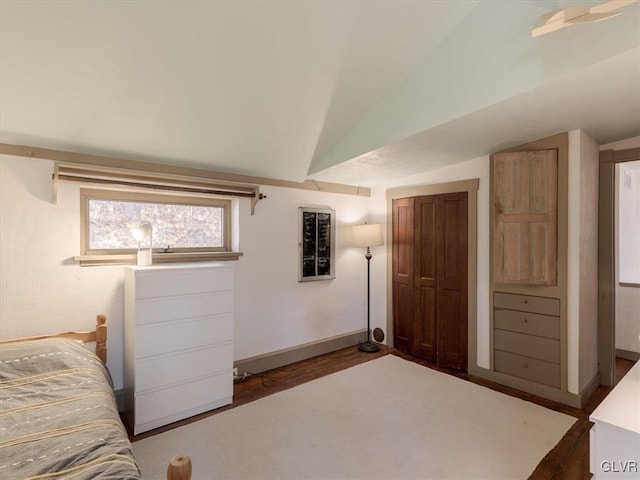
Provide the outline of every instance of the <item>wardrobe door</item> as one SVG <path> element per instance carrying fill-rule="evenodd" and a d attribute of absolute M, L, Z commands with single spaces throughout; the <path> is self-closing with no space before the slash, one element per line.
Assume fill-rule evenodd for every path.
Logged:
<path fill-rule="evenodd" d="M 414 202 L 412 198 L 394 199 L 392 206 L 392 217 L 393 221 L 392 228 L 393 253 L 392 264 L 392 292 L 394 323 L 394 337 L 395 347 L 406 352 L 411 352 L 413 347 L 414 309 L 413 301 L 414 297 L 414 279 L 413 275 L 414 253 L 413 247 L 414 239 Z"/>
<path fill-rule="evenodd" d="M 437 362 L 439 366 L 462 370 L 467 370 L 467 325 L 468 321 L 467 296 L 467 259 L 468 255 L 467 232 L 467 192 L 440 195 L 438 199 L 437 229 L 438 233 L 437 258 L 437 305 L 436 309 L 437 327 Z"/>
<path fill-rule="evenodd" d="M 437 226 L 438 196 L 415 197 L 414 254 L 414 294 L 416 298 L 415 319 L 414 328 L 415 336 L 412 348 L 410 353 L 433 362 L 437 362 L 436 311 L 437 263 L 438 245 L 441 241 Z"/>
<path fill-rule="evenodd" d="M 440 366 L 465 370 L 467 365 L 467 193 L 454 193 L 393 200 L 392 208 L 393 230 L 392 284 L 395 348 L 436 363 Z"/>

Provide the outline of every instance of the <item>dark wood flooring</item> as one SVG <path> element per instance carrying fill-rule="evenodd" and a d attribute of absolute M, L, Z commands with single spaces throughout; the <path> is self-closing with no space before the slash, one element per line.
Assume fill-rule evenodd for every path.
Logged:
<path fill-rule="evenodd" d="M 554 449 L 549 452 L 531 475 L 531 479 L 576 480 L 592 478 L 589 469 L 589 431 L 592 425 L 588 419 L 589 415 L 610 392 L 611 388 L 599 386 L 583 410 L 574 408 L 461 372 L 439 368 L 428 362 L 413 357 L 391 348 L 383 347 L 376 353 L 365 353 L 358 351 L 357 347 L 348 348 L 259 374 L 234 383 L 234 404 L 200 415 L 130 438 L 135 441 L 187 424 L 275 393 L 388 354 L 392 354 L 425 366 L 518 398 L 576 417 L 577 421 Z M 618 379 L 628 372 L 635 362 L 617 358 L 616 367 L 616 375 Z"/>

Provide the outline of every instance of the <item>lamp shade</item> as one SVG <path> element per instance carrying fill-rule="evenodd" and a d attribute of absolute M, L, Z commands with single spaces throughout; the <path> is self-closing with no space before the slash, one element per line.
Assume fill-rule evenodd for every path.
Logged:
<path fill-rule="evenodd" d="M 134 226 L 131 231 L 132 235 L 136 241 L 140 242 L 145 239 L 150 237 L 152 230 L 152 225 L 148 222 L 143 222 L 138 225 Z"/>
<path fill-rule="evenodd" d="M 358 225 L 352 226 L 352 240 L 351 245 L 355 247 L 370 247 L 384 245 L 381 224 L 365 224 L 363 225 Z"/>

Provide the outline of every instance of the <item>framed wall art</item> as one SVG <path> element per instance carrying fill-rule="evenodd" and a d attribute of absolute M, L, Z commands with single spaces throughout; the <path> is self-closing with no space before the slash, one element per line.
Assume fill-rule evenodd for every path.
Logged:
<path fill-rule="evenodd" d="M 335 210 L 327 207 L 299 207 L 299 282 L 335 279 Z"/>

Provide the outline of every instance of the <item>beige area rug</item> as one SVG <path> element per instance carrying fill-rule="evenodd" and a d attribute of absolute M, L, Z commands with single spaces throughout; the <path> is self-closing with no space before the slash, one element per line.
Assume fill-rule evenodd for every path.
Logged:
<path fill-rule="evenodd" d="M 427 368 L 392 355 L 388 355 L 161 434 L 134 443 L 134 452 L 146 479 L 165 479 L 167 460 L 177 453 L 190 454 L 193 464 L 193 479 L 460 479 L 526 479 L 542 459 L 559 441 L 577 419 Z"/>

